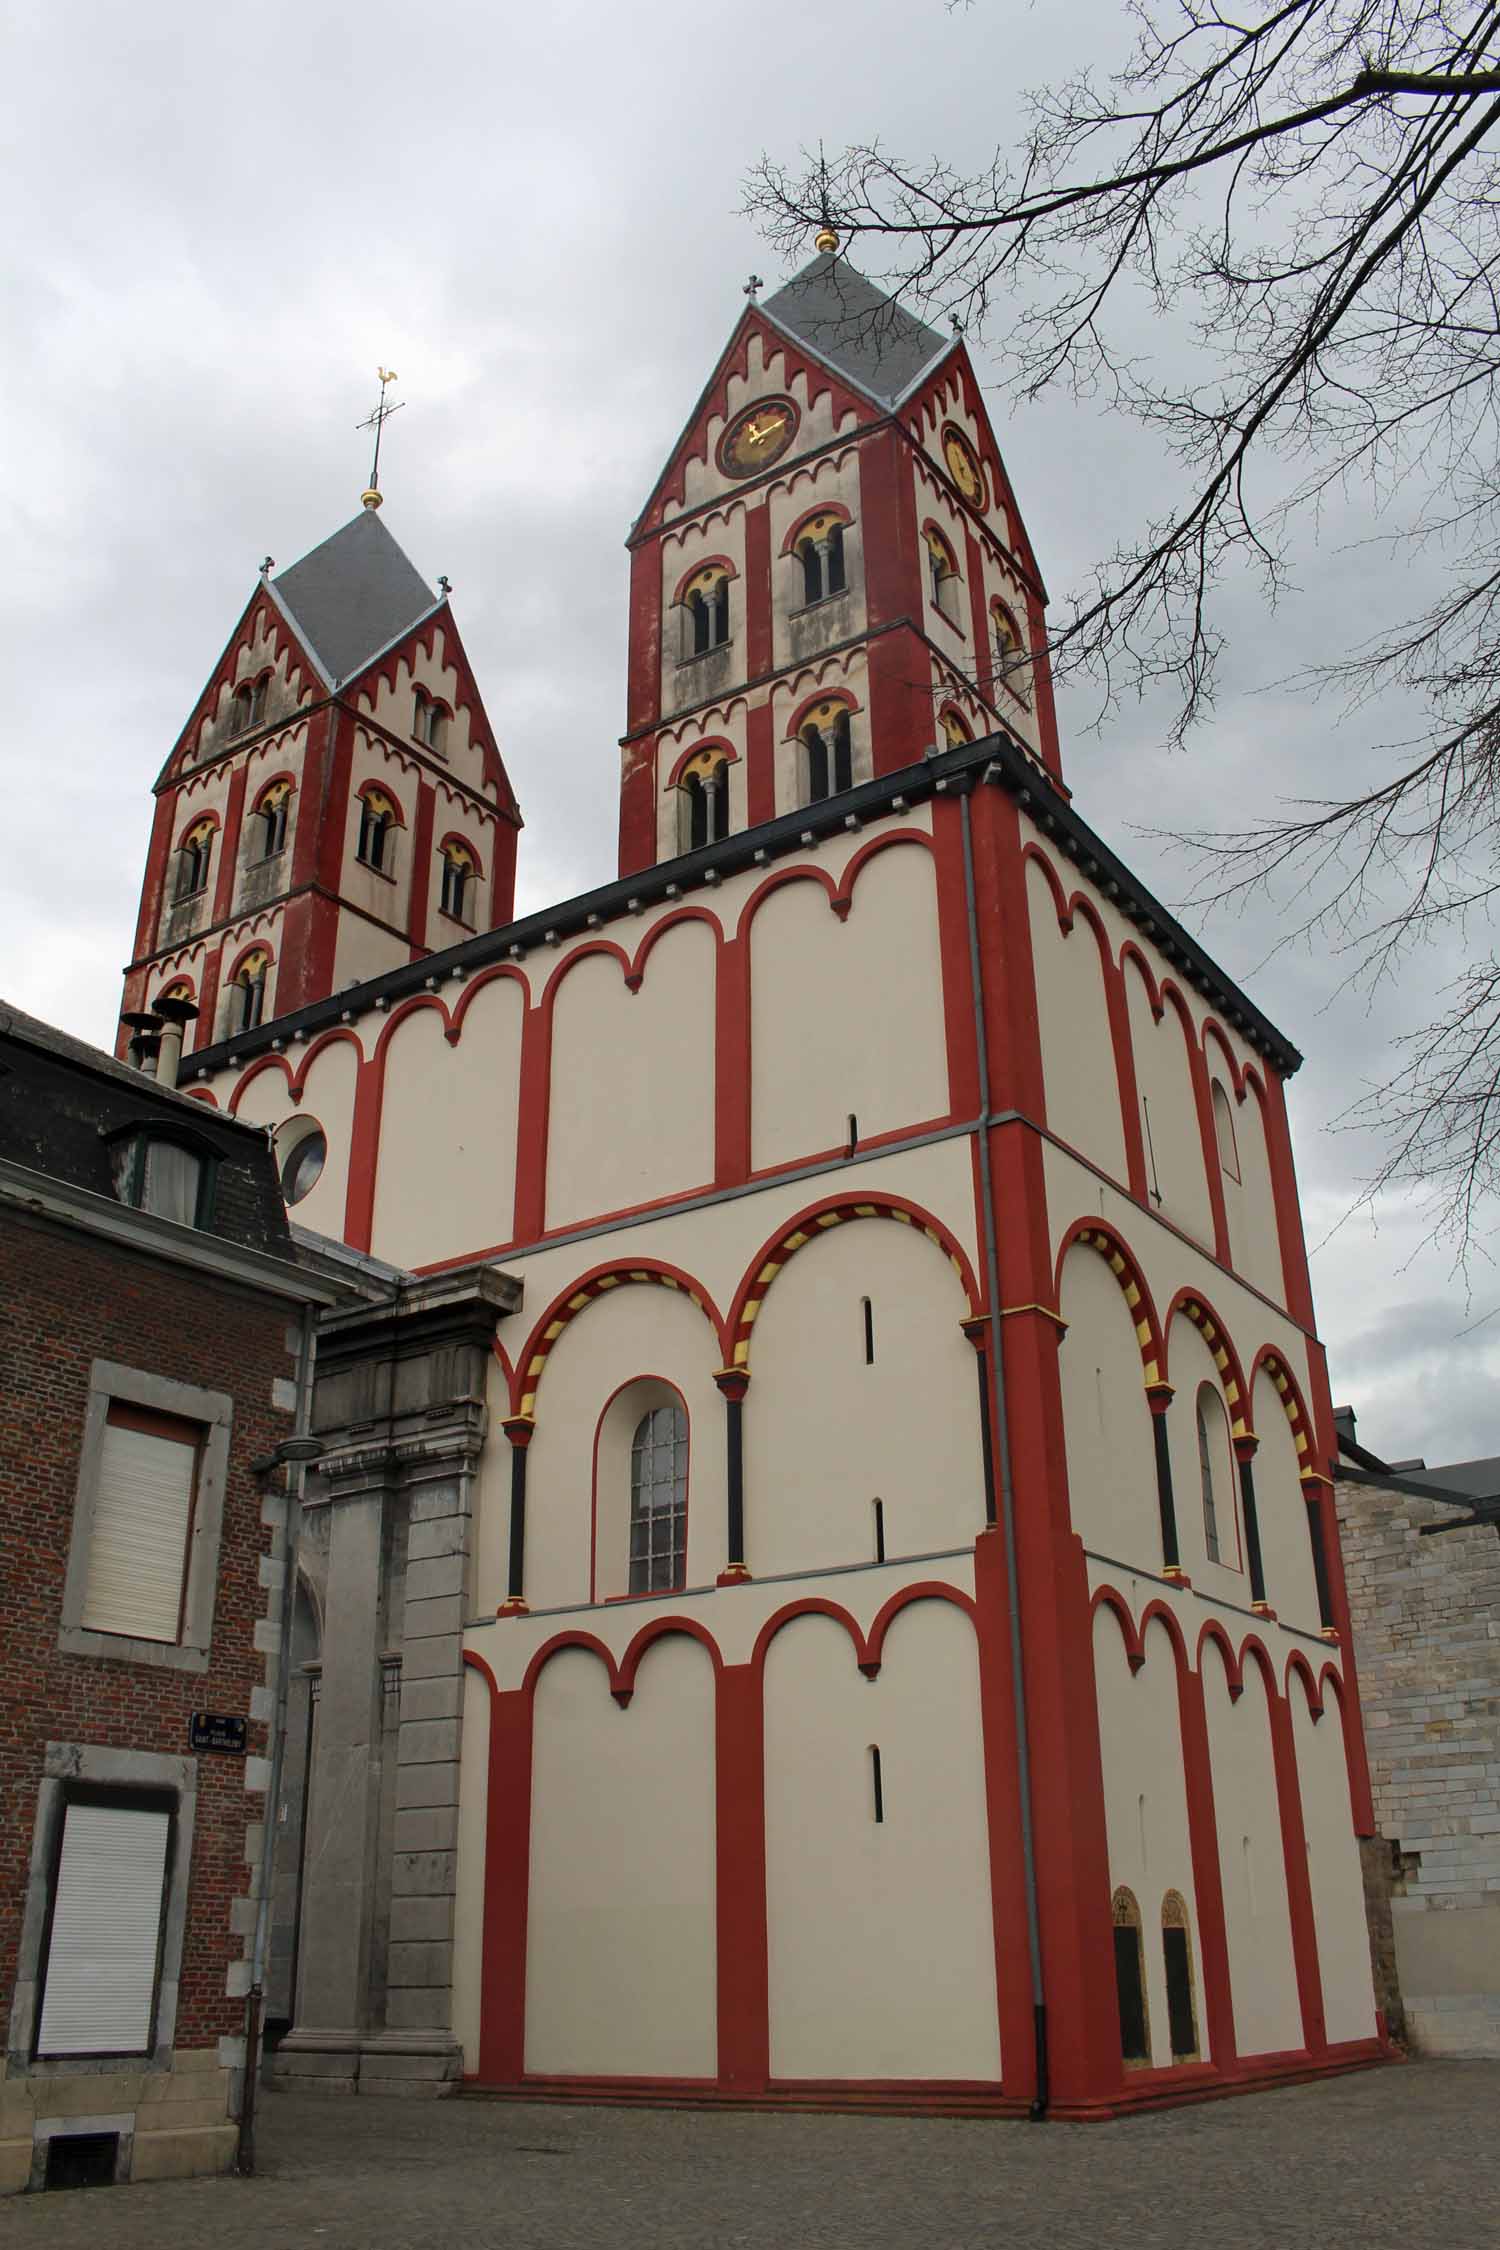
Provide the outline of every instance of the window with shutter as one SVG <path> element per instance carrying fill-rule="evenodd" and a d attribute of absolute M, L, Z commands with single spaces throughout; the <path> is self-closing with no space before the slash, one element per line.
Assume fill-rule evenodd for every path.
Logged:
<path fill-rule="evenodd" d="M 37 2047 L 40 2055 L 134 2054 L 150 2052 L 171 1818 L 169 1810 L 77 1800 L 66 1806 L 55 1887 Z"/>
<path fill-rule="evenodd" d="M 201 1431 L 192 1424 L 144 1413 L 115 1403 L 106 1418 L 81 1620 L 84 1629 L 153 1641 L 176 1642 L 180 1636 L 184 1586 Z"/>

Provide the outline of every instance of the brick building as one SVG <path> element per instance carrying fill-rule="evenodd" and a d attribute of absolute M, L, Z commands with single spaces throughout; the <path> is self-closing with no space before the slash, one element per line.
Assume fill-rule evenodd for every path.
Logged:
<path fill-rule="evenodd" d="M 1389 2019 L 1420 2053 L 1455 2056 L 1500 2055 L 1500 1536 L 1500 1463 L 1485 1460 L 1429 1469 L 1423 1461 L 1386 1464 L 1357 1443 L 1352 1411 L 1341 1408 L 1338 1512 L 1352 1625 L 1359 1662 L 1377 1832 L 1365 1848 L 1377 1977 Z"/>
<path fill-rule="evenodd" d="M 0 2191 L 68 2178 L 145 2179 L 223 2169 L 234 2160 L 276 1690 L 287 1460 L 312 1310 L 336 1292 L 295 1264 L 273 1156 L 264 1136 L 14 1011 L 0 1010 L 0 1576 L 6 1627 L 0 1650 L 0 2009 L 9 2029 L 0 2070 Z M 242 1724 L 243 1749 L 193 1748 L 195 1713 Z"/>

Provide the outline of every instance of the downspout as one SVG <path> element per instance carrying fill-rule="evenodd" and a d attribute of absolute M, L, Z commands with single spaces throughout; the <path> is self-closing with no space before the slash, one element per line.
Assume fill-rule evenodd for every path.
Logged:
<path fill-rule="evenodd" d="M 1028 2113 L 1032 2121 L 1040 2121 L 1047 2113 L 1049 2095 L 1047 2016 L 1040 1935 L 1032 1802 L 1030 1750 L 1026 1706 L 1014 1512 L 1014 1487 L 1001 1342 L 997 1241 L 989 1133 L 993 1121 L 969 796 L 963 789 L 959 801 L 975 1039 L 980 1090 L 980 1114 L 976 1123 L 986 1289 L 991 1327 L 989 1360 L 999 1489 L 998 1513 L 1006 1560 L 1012 1693 L 1016 1718 L 1020 1820 L 1034 2040 L 1034 2096 Z"/>
<path fill-rule="evenodd" d="M 275 1461 L 285 1465 L 285 1519 L 276 1694 L 271 1729 L 270 1758 L 250 1986 L 246 2006 L 245 2059 L 236 2156 L 236 2172 L 248 2177 L 255 2171 L 255 2118 L 266 1961 L 270 1922 L 272 1876 L 285 1748 L 297 1542 L 306 1462 L 322 1454 L 322 1444 L 310 1435 L 316 1315 L 312 1302 L 305 1302 L 301 1312 L 295 1417 L 292 1436 L 276 1448 Z"/>

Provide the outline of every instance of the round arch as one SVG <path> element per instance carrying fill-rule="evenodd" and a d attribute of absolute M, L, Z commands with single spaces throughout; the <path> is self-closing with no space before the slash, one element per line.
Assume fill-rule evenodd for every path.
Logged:
<path fill-rule="evenodd" d="M 856 1220 L 883 1219 L 914 1228 L 927 1236 L 946 1256 L 966 1295 L 968 1320 L 978 1317 L 982 1308 L 977 1280 L 967 1255 L 951 1231 L 922 1207 L 898 1197 L 847 1198 L 809 1207 L 770 1238 L 752 1262 L 737 1289 L 728 1318 L 726 1362 L 733 1367 L 748 1368 L 752 1330 L 768 1290 L 787 1263 L 812 1240 L 838 1226 Z"/>
<path fill-rule="evenodd" d="M 1123 1239 L 1104 1222 L 1090 1219 L 1076 1222 L 1066 1233 L 1060 1247 L 1054 1275 L 1054 1302 L 1060 1303 L 1063 1264 L 1069 1251 L 1080 1244 L 1103 1258 L 1121 1290 L 1134 1327 L 1143 1369 L 1143 1382 L 1148 1391 L 1165 1383 L 1165 1351 L 1161 1327 L 1143 1274 Z"/>
<path fill-rule="evenodd" d="M 659 1286 L 686 1296 L 698 1309 L 713 1331 L 716 1341 L 722 1343 L 723 1322 L 706 1290 L 683 1270 L 657 1261 L 645 1261 L 629 1266 L 613 1265 L 595 1270 L 557 1296 L 538 1321 L 518 1359 L 511 1385 L 513 1415 L 530 1420 L 534 1417 L 537 1392 L 549 1358 L 559 1338 L 588 1304 L 622 1286 Z"/>

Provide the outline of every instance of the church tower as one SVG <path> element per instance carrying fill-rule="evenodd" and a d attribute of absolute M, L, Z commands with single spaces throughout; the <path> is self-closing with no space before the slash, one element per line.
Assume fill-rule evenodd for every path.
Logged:
<path fill-rule="evenodd" d="M 433 593 L 381 521 L 373 488 L 359 515 L 277 577 L 268 564 L 156 782 L 156 813 L 125 997 L 127 1014 L 176 998 L 197 1010 L 187 1045 L 205 1047 L 292 1015 L 338 990 L 510 921 L 519 812 L 450 609 L 446 581 Z"/>
<path fill-rule="evenodd" d="M 1045 594 L 965 346 L 926 327 L 848 266 L 823 235 L 819 257 L 769 300 L 749 304 L 629 537 L 632 563 L 627 731 L 622 742 L 620 874 L 629 874 L 919 760 L 928 749 L 1004 732 L 1058 776 L 1060 765 L 1044 629 Z"/>

